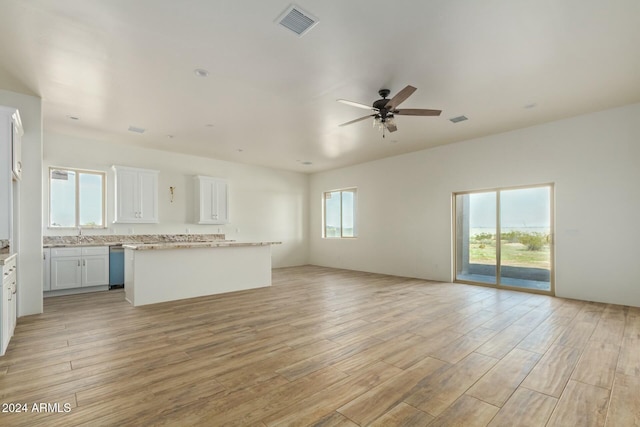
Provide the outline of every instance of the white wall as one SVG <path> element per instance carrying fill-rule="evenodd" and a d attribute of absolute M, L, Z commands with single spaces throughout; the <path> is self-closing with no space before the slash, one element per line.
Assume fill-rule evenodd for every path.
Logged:
<path fill-rule="evenodd" d="M 640 276 L 636 267 L 640 232 L 640 104 L 624 107 L 390 158 L 310 176 L 310 262 L 319 265 L 445 281 L 452 281 L 452 192 L 555 182 L 556 198 L 556 296 L 586 300 L 640 306 Z M 323 191 L 353 186 L 358 187 L 359 237 L 353 240 L 326 240 L 321 238 L 321 199 Z"/>
<path fill-rule="evenodd" d="M 24 130 L 24 135 L 22 139 L 22 157 L 23 169 L 22 178 L 18 185 L 18 204 L 19 214 L 17 219 L 19 230 L 18 255 L 18 316 L 42 313 L 42 233 L 40 229 L 42 205 L 42 125 L 41 102 L 40 98 L 16 93 L 0 89 L 0 105 L 10 106 L 19 109 Z"/>
<path fill-rule="evenodd" d="M 43 170 L 44 200 L 48 201 L 48 167 L 55 166 L 107 171 L 107 223 L 109 228 L 105 230 L 84 230 L 84 234 L 140 234 L 185 233 L 188 227 L 192 233 L 225 233 L 228 239 L 243 241 L 283 241 L 282 245 L 273 246 L 273 267 L 280 267 L 306 264 L 308 257 L 308 175 L 181 154 L 104 142 L 86 140 L 60 135 L 46 133 L 44 137 L 44 155 Z M 110 168 L 112 164 L 159 170 L 159 224 L 113 224 L 114 214 L 114 203 L 113 174 Z M 226 225 L 196 225 L 195 220 L 193 175 L 202 175 L 226 178 L 229 182 L 230 223 Z M 52 230 L 47 228 L 48 210 L 46 201 L 42 209 L 43 219 L 43 231 L 45 235 L 77 234 L 76 230 Z M 175 186 L 174 202 L 170 203 L 169 186 Z"/>

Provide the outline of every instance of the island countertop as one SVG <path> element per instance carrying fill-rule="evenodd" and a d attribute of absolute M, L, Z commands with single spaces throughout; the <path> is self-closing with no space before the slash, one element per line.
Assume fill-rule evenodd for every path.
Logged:
<path fill-rule="evenodd" d="M 272 246 L 281 242 L 263 242 L 211 241 L 209 242 L 169 242 L 124 244 L 125 288 L 125 299 L 133 305 L 137 306 L 257 288 L 271 286 L 271 256 Z"/>
<path fill-rule="evenodd" d="M 227 241 L 211 241 L 207 242 L 167 242 L 153 243 L 131 244 L 125 244 L 121 247 L 125 249 L 140 250 L 155 250 L 178 249 L 203 248 L 230 247 L 257 246 L 263 246 L 279 244 L 283 242 L 249 242 Z"/>

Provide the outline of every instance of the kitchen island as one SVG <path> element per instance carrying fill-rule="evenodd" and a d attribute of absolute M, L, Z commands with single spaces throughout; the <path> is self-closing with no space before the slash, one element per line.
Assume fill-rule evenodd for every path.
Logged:
<path fill-rule="evenodd" d="M 137 244 L 125 244 L 125 297 L 132 305 L 136 306 L 263 287 L 271 286 L 271 245 L 281 242 L 253 242 L 214 241 L 210 242 L 184 242 Z"/>

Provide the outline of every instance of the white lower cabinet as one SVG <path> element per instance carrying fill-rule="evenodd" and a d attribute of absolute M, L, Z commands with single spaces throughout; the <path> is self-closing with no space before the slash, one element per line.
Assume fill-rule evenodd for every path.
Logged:
<path fill-rule="evenodd" d="M 109 285 L 109 267 L 108 248 L 106 255 L 99 255 L 83 256 L 82 261 L 82 286 L 90 286 Z"/>
<path fill-rule="evenodd" d="M 68 256 L 56 257 L 52 256 L 51 261 L 51 269 L 50 290 L 55 290 L 81 287 L 81 256 Z"/>
<path fill-rule="evenodd" d="M 51 249 L 50 268 L 50 291 L 65 289 L 94 286 L 108 285 L 109 281 L 109 248 L 106 246 L 102 247 L 66 248 L 57 248 Z"/>
<path fill-rule="evenodd" d="M 0 288 L 1 308 L 2 309 L 0 319 L 1 324 L 0 329 L 0 356 L 4 354 L 15 329 L 17 316 L 16 296 L 17 292 L 17 286 L 16 255 L 6 259 L 4 264 L 0 270 L 2 273 L 2 287 Z"/>
<path fill-rule="evenodd" d="M 50 282 L 51 274 L 51 265 L 50 258 L 51 252 L 50 248 L 44 248 L 43 251 L 43 291 L 47 291 L 51 290 L 51 280 Z"/>

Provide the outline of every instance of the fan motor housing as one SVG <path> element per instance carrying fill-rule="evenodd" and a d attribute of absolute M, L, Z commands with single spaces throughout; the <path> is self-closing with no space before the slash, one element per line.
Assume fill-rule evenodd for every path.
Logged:
<path fill-rule="evenodd" d="M 388 89 L 381 89 L 378 91 L 379 95 L 383 98 L 378 100 L 373 103 L 373 108 L 375 108 L 379 110 L 383 110 L 389 101 L 389 100 L 385 98 L 390 94 L 390 90 Z"/>
<path fill-rule="evenodd" d="M 380 110 L 384 109 L 386 105 L 389 101 L 388 99 L 382 99 L 375 101 L 373 104 L 373 108 Z"/>

